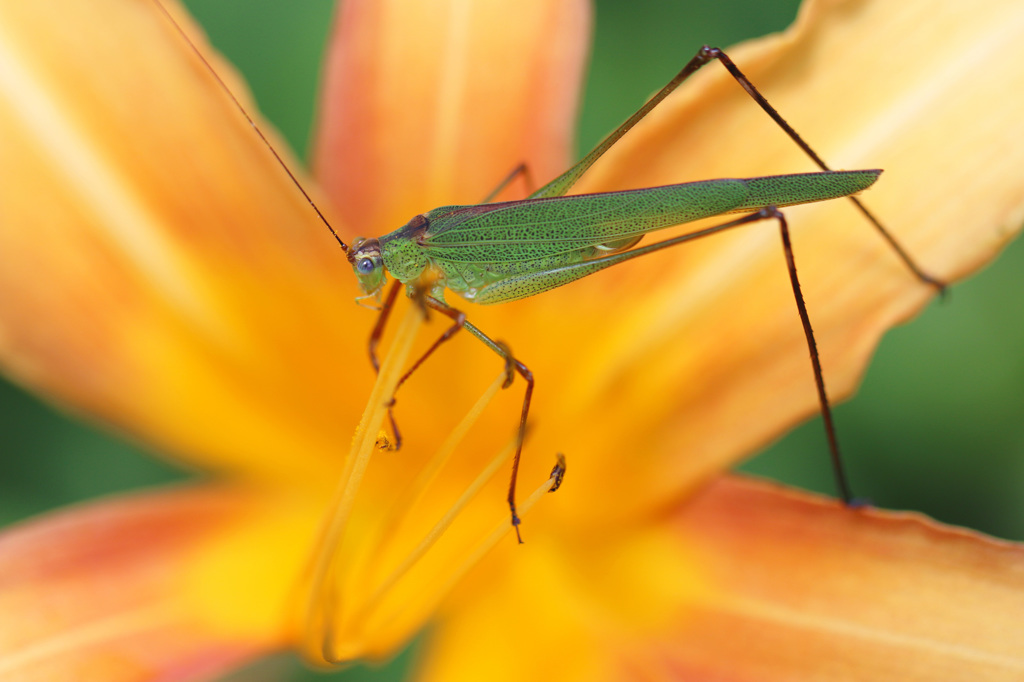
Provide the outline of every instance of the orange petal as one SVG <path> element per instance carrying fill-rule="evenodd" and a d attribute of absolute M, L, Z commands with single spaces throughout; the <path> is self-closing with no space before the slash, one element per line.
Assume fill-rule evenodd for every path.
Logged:
<path fill-rule="evenodd" d="M 65 0 L 51 3 L 4 3 L 0 10 L 0 129 L 3 133 L 0 240 L 0 357 L 17 379 L 159 445 L 208 465 L 243 469 L 277 477 L 312 471 L 335 457 L 339 413 L 357 413 L 343 388 L 351 384 L 337 359 L 361 348 L 369 315 L 345 317 L 354 287 L 338 248 L 272 157 L 153 2 L 102 0 L 89 4 Z M 166 1 L 252 113 L 256 112 L 237 76 L 215 56 L 175 3 Z M 295 165 L 283 143 L 267 130 L 278 149 Z"/>
<path fill-rule="evenodd" d="M 535 183 L 543 183 L 567 165 L 590 24 L 590 6 L 580 0 L 537 0 L 491 3 L 365 0 L 342 3 L 326 68 L 319 124 L 316 166 L 320 180 L 336 201 L 347 222 L 368 237 L 393 231 L 414 215 L 442 204 L 479 202 L 519 163 L 528 163 Z"/>
<path fill-rule="evenodd" d="M 7 681 L 85 679 L 111 681 L 206 678 L 288 644 L 286 608 L 304 545 L 309 541 L 312 516 L 291 513 L 295 505 L 278 506 L 269 517 L 270 500 L 236 490 L 206 487 L 119 498 L 53 514 L 7 531 L 0 540 L 0 609 L 5 614 L 0 627 L 0 677 Z M 230 571 L 225 560 L 230 550 Z"/>
<path fill-rule="evenodd" d="M 1024 673 L 1024 630 L 1019 623 L 1024 607 L 1024 548 L 940 525 L 917 515 L 848 510 L 822 499 L 746 479 L 723 479 L 686 504 L 670 522 L 613 537 L 606 535 L 564 547 L 560 558 L 556 547 L 544 546 L 547 556 L 529 556 L 507 583 L 480 579 L 473 594 L 464 594 L 436 635 L 420 678 L 451 681 L 467 679 L 660 680 L 920 680 L 951 679 L 1018 680 Z"/>
<path fill-rule="evenodd" d="M 661 505 L 687 487 L 733 463 L 818 409 L 807 349 L 786 272 L 777 225 L 762 224 L 640 259 L 497 313 L 471 311 L 470 320 L 506 339 L 537 376 L 533 448 L 564 451 L 569 456 L 571 485 L 558 495 L 566 513 L 602 523 L 604 512 L 620 515 L 625 507 Z M 962 277 L 991 259 L 1024 223 L 1024 96 L 1024 5 L 1018 2 L 948 3 L 820 0 L 806 5 L 794 30 L 732 50 L 735 61 L 824 158 L 840 168 L 882 167 L 886 173 L 862 197 L 927 271 L 951 280 Z M 849 396 L 884 330 L 916 313 L 936 292 L 917 281 L 849 202 L 839 201 L 789 209 L 795 254 L 831 397 Z M 711 64 L 601 160 L 579 191 L 642 186 L 712 177 L 749 176 L 815 169 L 717 64 Z"/>
<path fill-rule="evenodd" d="M 734 660 L 738 680 L 757 671 L 765 679 L 784 679 L 801 671 L 816 671 L 822 678 L 836 680 L 890 679 L 911 680 L 958 679 L 1012 680 L 1024 676 L 1024 632 L 1018 615 L 1024 611 L 1024 548 L 959 529 L 944 527 L 917 514 L 896 514 L 869 510 L 851 511 L 824 500 L 762 483 L 742 479 L 722 481 L 697 497 L 679 516 L 681 536 L 719 586 L 719 596 L 702 608 L 701 627 L 686 630 L 684 657 L 697 669 L 716 660 Z"/>

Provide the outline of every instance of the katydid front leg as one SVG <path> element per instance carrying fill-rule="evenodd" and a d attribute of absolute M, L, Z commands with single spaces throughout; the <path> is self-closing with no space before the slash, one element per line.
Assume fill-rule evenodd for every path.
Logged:
<path fill-rule="evenodd" d="M 368 348 L 371 364 L 375 372 L 379 374 L 380 364 L 376 351 L 385 329 L 399 291 L 404 286 L 400 281 L 394 280 L 380 311 L 376 322 L 368 341 Z M 520 162 L 480 203 L 488 203 L 498 196 L 518 177 L 523 177 L 529 191 L 533 191 L 533 177 L 527 164 Z M 389 421 L 394 439 L 392 450 L 400 450 L 403 442 L 393 411 L 396 399 L 393 394 L 387 409 Z M 444 338 L 438 340 L 427 354 L 418 361 L 400 380 L 396 386 L 395 391 L 407 380 L 414 370 L 432 353 L 434 349 L 458 330 L 449 329 Z M 502 388 L 507 388 L 512 383 L 513 371 L 511 352 L 505 352 L 507 379 Z M 499 346 L 508 350 L 504 343 L 497 342 Z M 422 300 L 418 303 L 423 304 Z"/>

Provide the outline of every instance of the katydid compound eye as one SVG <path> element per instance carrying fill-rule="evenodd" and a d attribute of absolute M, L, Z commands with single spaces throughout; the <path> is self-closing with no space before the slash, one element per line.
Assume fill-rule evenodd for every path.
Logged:
<path fill-rule="evenodd" d="M 374 269 L 374 265 L 373 261 L 369 258 L 364 258 L 357 262 L 356 268 L 359 274 L 370 274 Z"/>

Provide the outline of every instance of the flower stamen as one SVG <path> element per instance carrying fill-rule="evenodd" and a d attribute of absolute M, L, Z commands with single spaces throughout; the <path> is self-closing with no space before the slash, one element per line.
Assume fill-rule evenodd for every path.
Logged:
<path fill-rule="evenodd" d="M 416 478 L 393 502 L 386 521 L 382 524 L 378 535 L 382 540 L 392 537 L 410 510 L 420 501 L 431 484 L 448 461 L 465 436 L 500 389 L 505 378 L 503 371 L 488 387 L 459 423 L 451 432 L 436 452 L 433 458 L 421 471 Z M 378 545 L 377 557 L 384 546 L 383 542 Z"/>
<path fill-rule="evenodd" d="M 308 589 L 302 612 L 307 641 L 313 641 L 311 635 L 318 632 L 327 632 L 334 598 L 329 594 L 337 575 L 336 559 L 359 487 L 376 447 L 376 437 L 387 413 L 387 408 L 403 370 L 423 318 L 415 306 L 408 306 L 390 350 L 385 356 L 362 417 L 353 437 L 338 488 L 328 508 L 309 571 Z"/>
<path fill-rule="evenodd" d="M 509 521 L 507 514 L 502 514 L 502 518 L 475 548 L 464 556 L 459 564 L 448 574 L 447 579 L 432 591 L 432 610 L 438 605 L 473 567 L 477 565 L 487 553 L 491 551 L 513 528 Z M 548 479 L 530 494 L 518 507 L 520 517 L 524 518 L 546 493 L 551 492 L 561 485 L 565 471 L 565 458 L 559 453 L 557 462 Z M 395 619 L 399 614 L 393 614 L 391 620 Z M 510 450 L 510 446 L 503 453 Z"/>
<path fill-rule="evenodd" d="M 334 664 L 361 654 L 379 632 L 404 630 L 398 623 L 409 618 L 410 609 L 421 610 L 396 595 L 408 585 L 414 586 L 424 570 L 435 575 L 444 590 L 429 590 L 424 599 L 434 607 L 457 582 L 449 576 L 462 576 L 512 528 L 506 516 L 494 531 L 484 535 L 472 532 L 464 549 L 456 551 L 450 563 L 440 556 L 441 568 L 423 569 L 432 550 L 508 462 L 516 446 L 513 438 L 482 468 L 434 523 L 409 537 L 402 529 L 410 519 L 418 525 L 423 519 L 412 514 L 428 496 L 461 444 L 501 389 L 506 377 L 503 371 L 491 383 L 406 486 L 400 486 L 386 513 L 374 523 L 357 509 L 359 493 L 379 445 L 377 436 L 387 416 L 387 409 L 423 319 L 417 306 L 409 305 L 381 368 L 343 466 L 342 477 L 328 510 L 307 571 L 300 625 L 310 659 Z M 557 486 L 563 470 L 560 465 L 548 480 L 521 505 L 527 512 L 543 493 Z M 359 532 L 348 538 L 347 527 L 359 527 Z M 354 592 L 345 586 L 348 580 L 360 585 Z M 386 558 L 395 549 L 399 550 L 392 561 Z M 374 581 L 371 576 L 382 574 L 384 580 Z"/>
<path fill-rule="evenodd" d="M 365 622 L 387 593 L 424 555 L 439 539 L 482 488 L 500 470 L 512 454 L 516 442 L 513 438 L 506 445 L 477 476 L 454 503 L 411 551 L 377 588 L 360 610 L 354 622 Z"/>

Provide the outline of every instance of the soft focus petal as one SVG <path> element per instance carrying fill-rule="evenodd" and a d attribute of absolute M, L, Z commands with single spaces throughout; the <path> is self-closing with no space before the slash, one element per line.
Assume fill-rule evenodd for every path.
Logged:
<path fill-rule="evenodd" d="M 807 350 L 786 273 L 777 225 L 764 223 L 634 261 L 549 294 L 506 306 L 507 310 L 471 309 L 470 320 L 507 340 L 538 377 L 531 451 L 564 451 L 569 458 L 572 482 L 554 503 L 571 515 L 601 524 L 630 506 L 661 505 L 687 486 L 726 467 L 818 409 Z M 732 51 L 737 63 L 822 156 L 839 168 L 885 168 L 879 182 L 862 196 L 927 271 L 954 280 L 979 267 L 1016 233 L 1024 219 L 1024 10 L 1021 2 L 949 3 L 820 0 L 806 4 L 795 29 Z M 837 201 L 790 209 L 795 253 L 831 396 L 839 399 L 852 391 L 881 333 L 934 298 L 934 290 L 916 280 L 848 201 Z M 579 191 L 642 186 L 697 179 L 813 170 L 813 166 L 716 63 L 711 65 L 603 158 Z"/>
<path fill-rule="evenodd" d="M 658 526 L 609 539 L 569 561 L 552 546 L 528 558 L 507 583 L 479 580 L 436 631 L 421 680 L 523 679 L 598 680 L 850 680 L 1019 680 L 1024 673 L 1024 548 L 938 525 L 920 516 L 845 509 L 822 499 L 747 480 L 721 479 Z"/>
<path fill-rule="evenodd" d="M 317 175 L 350 226 L 369 237 L 395 230 L 416 214 L 442 204 L 480 202 L 518 163 L 528 163 L 535 182 L 544 182 L 567 166 L 589 31 L 590 7 L 584 0 L 527 0 L 481 3 L 462 0 L 384 0 L 353 0 L 342 4 L 326 68 L 317 145 Z"/>
<path fill-rule="evenodd" d="M 278 504 L 273 518 L 267 514 L 268 498 L 221 488 L 195 488 L 109 500 L 46 516 L 6 532 L 0 542 L 0 675 L 5 680 L 178 680 L 203 679 L 288 644 L 286 601 L 300 570 L 303 550 L 310 537 L 314 517 L 289 504 Z"/>
<path fill-rule="evenodd" d="M 371 373 L 358 373 L 359 390 L 344 390 L 352 384 L 340 360 L 362 346 L 369 315 L 343 320 L 355 290 L 340 251 L 272 157 L 154 3 L 135 0 L 46 0 L 0 4 L 0 174 L 0 361 L 23 383 L 205 465 L 245 469 L 277 476 L 307 474 L 336 456 L 336 444 L 352 427 L 339 422 L 339 414 L 353 414 Z M 243 85 L 222 61 L 209 57 L 253 113 Z M 210 49 L 179 8 L 175 12 L 207 55 Z M 278 149 L 290 159 L 283 142 L 270 135 Z"/>

